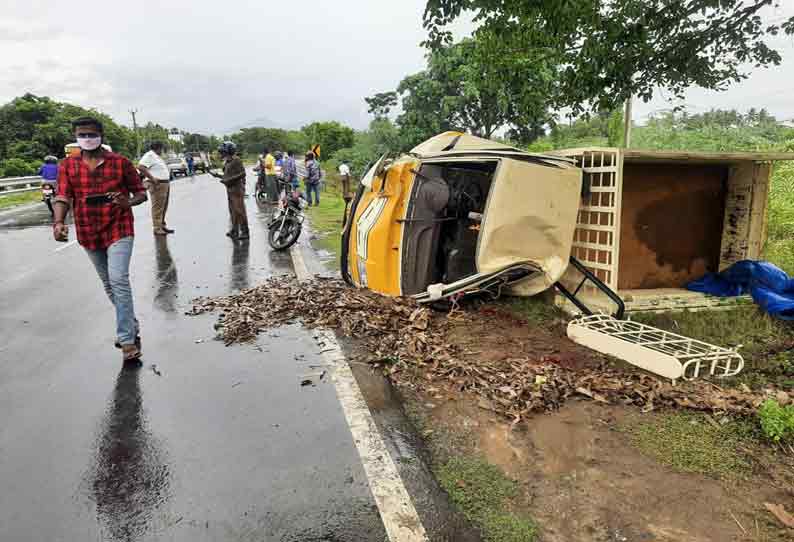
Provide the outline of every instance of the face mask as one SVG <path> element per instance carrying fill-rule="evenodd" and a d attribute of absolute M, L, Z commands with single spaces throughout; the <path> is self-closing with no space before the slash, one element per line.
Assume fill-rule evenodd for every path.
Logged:
<path fill-rule="evenodd" d="M 92 138 L 77 138 L 77 142 L 79 146 L 82 150 L 89 151 L 95 150 L 100 147 L 102 141 L 102 137 L 96 137 Z"/>

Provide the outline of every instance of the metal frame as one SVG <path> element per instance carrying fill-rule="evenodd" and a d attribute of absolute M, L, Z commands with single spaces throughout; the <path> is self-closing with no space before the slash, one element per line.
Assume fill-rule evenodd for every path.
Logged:
<path fill-rule="evenodd" d="M 568 326 L 568 336 L 576 342 L 606 354 L 615 356 L 637 366 L 673 380 L 680 378 L 691 380 L 705 375 L 720 378 L 735 376 L 743 369 L 744 363 L 742 356 L 736 350 L 717 346 L 640 323 L 624 320 L 619 320 L 604 314 L 583 316 L 570 322 Z"/>

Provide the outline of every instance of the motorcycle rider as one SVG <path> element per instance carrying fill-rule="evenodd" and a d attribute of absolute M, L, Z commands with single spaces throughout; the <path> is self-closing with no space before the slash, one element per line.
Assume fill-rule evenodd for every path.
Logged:
<path fill-rule="evenodd" d="M 236 145 L 230 141 L 226 141 L 219 147 L 218 152 L 224 160 L 223 176 L 213 171 L 209 172 L 226 186 L 231 224 L 231 228 L 226 235 L 233 239 L 246 240 L 250 237 L 244 198 L 245 194 L 245 184 L 246 172 L 242 161 L 237 154 Z"/>
<path fill-rule="evenodd" d="M 57 185 L 58 169 L 57 158 L 52 155 L 47 155 L 44 159 L 44 163 L 38 171 L 38 175 L 42 177 L 43 180 L 41 184 L 42 189 L 49 185 L 52 189 L 52 194 L 57 193 Z M 54 217 L 54 209 L 51 199 L 43 196 L 43 200 L 47 205 L 51 215 Z"/>

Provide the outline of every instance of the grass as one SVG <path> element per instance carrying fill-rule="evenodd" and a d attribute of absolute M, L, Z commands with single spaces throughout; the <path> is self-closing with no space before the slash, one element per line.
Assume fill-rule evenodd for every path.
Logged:
<path fill-rule="evenodd" d="M 510 501 L 518 495 L 518 487 L 516 482 L 507 478 L 498 468 L 482 460 L 473 458 L 453 457 L 436 469 L 436 475 L 440 484 L 448 494 L 452 502 L 468 520 L 479 527 L 486 542 L 530 542 L 536 539 L 537 529 L 533 521 L 510 512 Z"/>
<path fill-rule="evenodd" d="M 769 384 L 774 384 L 784 388 L 794 387 L 794 328 L 791 324 L 772 318 L 753 305 L 729 310 L 636 314 L 632 316 L 633 320 L 721 346 L 732 347 L 741 346 L 740 352 L 745 360 L 745 368 L 737 377 L 725 383 L 734 384 L 743 383 L 754 389 L 759 389 Z"/>
<path fill-rule="evenodd" d="M 12 207 L 41 201 L 41 194 L 39 190 L 34 190 L 26 192 L 5 195 L 0 195 L 0 209 L 8 208 Z"/>
<path fill-rule="evenodd" d="M 729 422 L 723 425 L 716 422 L 711 423 L 706 419 L 706 415 L 676 412 L 655 415 L 648 419 L 646 415 L 641 422 L 628 422 L 623 428 L 632 443 L 643 453 L 678 471 L 701 474 L 725 480 L 735 480 L 745 478 L 751 471 L 751 463 L 745 451 L 748 444 L 756 443 L 756 428 L 751 422 L 743 420 Z"/>
<path fill-rule="evenodd" d="M 526 320 L 531 327 L 547 326 L 552 323 L 558 322 L 565 317 L 563 312 L 554 303 L 544 295 L 516 298 L 507 298 L 505 302 L 508 309 L 517 316 Z"/>
<path fill-rule="evenodd" d="M 328 183 L 320 196 L 320 206 L 307 208 L 312 228 L 318 235 L 318 239 L 314 243 L 317 248 L 326 250 L 334 255 L 336 263 L 338 259 L 341 237 L 342 218 L 345 210 L 345 203 L 337 186 L 333 183 Z"/>

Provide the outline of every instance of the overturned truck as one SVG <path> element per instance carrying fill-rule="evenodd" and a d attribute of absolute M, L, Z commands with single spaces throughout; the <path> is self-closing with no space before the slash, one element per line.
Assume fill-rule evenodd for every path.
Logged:
<path fill-rule="evenodd" d="M 522 296 L 535 295 L 553 286 L 567 270 L 582 193 L 582 171 L 571 158 L 528 153 L 507 145 L 456 132 L 445 132 L 419 145 L 408 154 L 388 162 L 383 156 L 366 174 L 348 211 L 342 242 L 341 274 L 348 283 L 394 296 L 413 296 L 422 303 L 477 293 L 496 295 L 503 293 Z"/>

